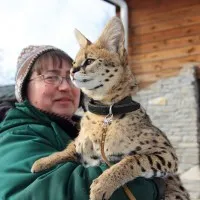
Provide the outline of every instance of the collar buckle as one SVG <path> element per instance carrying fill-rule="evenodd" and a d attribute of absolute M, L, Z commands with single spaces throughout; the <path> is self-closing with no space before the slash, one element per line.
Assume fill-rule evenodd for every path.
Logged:
<path fill-rule="evenodd" d="M 104 118 L 103 123 L 104 126 L 107 126 L 111 124 L 113 120 L 113 114 L 112 109 L 113 105 L 114 104 L 110 105 L 109 110 L 109 114 Z"/>

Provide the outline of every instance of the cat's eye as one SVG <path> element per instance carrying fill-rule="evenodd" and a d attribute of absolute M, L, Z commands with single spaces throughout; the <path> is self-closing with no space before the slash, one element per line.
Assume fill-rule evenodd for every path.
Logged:
<path fill-rule="evenodd" d="M 92 64 L 95 60 L 96 59 L 92 59 L 88 58 L 85 62 L 85 63 L 83 64 L 88 65 Z"/>

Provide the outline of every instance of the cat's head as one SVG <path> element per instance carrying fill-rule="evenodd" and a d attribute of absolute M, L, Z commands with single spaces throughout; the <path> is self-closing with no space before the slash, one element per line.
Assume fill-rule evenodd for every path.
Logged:
<path fill-rule="evenodd" d="M 76 37 L 80 45 L 80 49 L 75 59 L 73 67 L 71 71 L 71 77 L 75 85 L 81 89 L 87 95 L 95 100 L 101 101 L 105 103 L 113 103 L 131 94 L 136 84 L 136 83 L 127 64 L 127 55 L 126 51 L 124 47 L 124 30 L 123 25 L 120 19 L 114 16 L 105 27 L 102 33 L 98 39 L 95 43 L 91 43 L 84 35 L 77 30 L 75 31 Z"/>

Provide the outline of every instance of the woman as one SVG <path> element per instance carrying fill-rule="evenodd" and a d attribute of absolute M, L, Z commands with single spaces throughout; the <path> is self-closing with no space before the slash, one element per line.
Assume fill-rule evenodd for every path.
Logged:
<path fill-rule="evenodd" d="M 50 170 L 35 174 L 31 173 L 32 164 L 38 159 L 46 156 L 55 152 L 63 150 L 69 142 L 77 136 L 78 131 L 76 125 L 77 118 L 74 114 L 79 106 L 80 93 L 79 89 L 74 86 L 69 77 L 72 60 L 65 52 L 52 46 L 30 46 L 22 50 L 18 59 L 16 81 L 15 94 L 18 101 L 13 109 L 10 109 L 0 127 L 0 199 L 7 199 L 28 200 L 32 199 L 39 200 L 85 200 L 89 199 L 89 188 L 93 180 L 99 176 L 106 168 L 106 164 L 100 165 L 102 166 L 85 168 L 80 164 L 73 162 L 69 162 L 58 165 Z M 137 200 L 151 200 L 160 199 L 159 187 L 155 180 L 147 180 L 143 178 L 139 178 L 129 184 L 130 189 L 132 190 Z M 124 200 L 128 198 L 120 187 L 113 195 L 111 199 L 116 199 Z"/>

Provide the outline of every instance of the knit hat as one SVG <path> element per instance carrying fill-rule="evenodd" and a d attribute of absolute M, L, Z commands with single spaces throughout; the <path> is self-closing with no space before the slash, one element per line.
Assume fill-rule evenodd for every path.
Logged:
<path fill-rule="evenodd" d="M 23 89 L 25 81 L 34 63 L 40 55 L 41 55 L 49 51 L 56 50 L 63 51 L 55 47 L 47 45 L 35 46 L 31 45 L 23 49 L 20 54 L 18 58 L 17 65 L 17 71 L 15 81 L 16 79 L 15 90 L 15 95 L 18 102 L 20 102 L 24 101 L 24 95 L 23 97 L 24 87 Z M 64 53 L 69 57 L 65 52 Z"/>

